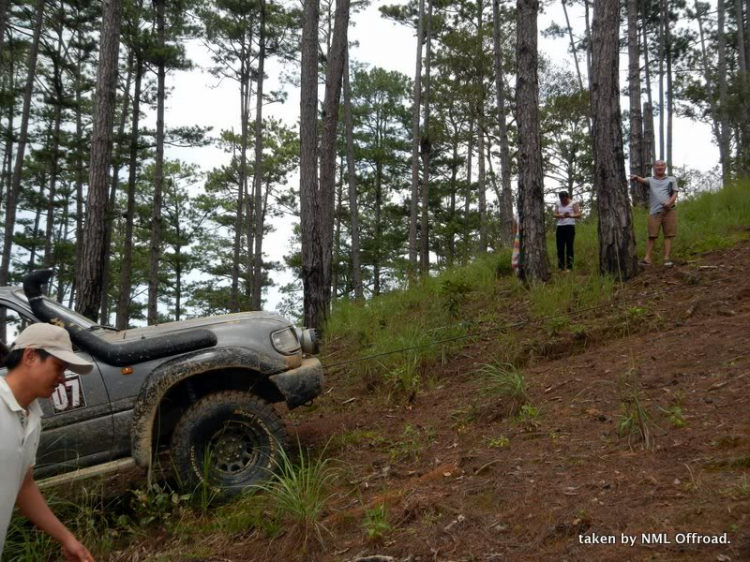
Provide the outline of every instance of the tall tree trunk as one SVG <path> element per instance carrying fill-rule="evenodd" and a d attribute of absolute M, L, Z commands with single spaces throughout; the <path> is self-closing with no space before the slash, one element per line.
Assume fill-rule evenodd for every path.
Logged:
<path fill-rule="evenodd" d="M 447 261 L 449 268 L 455 264 L 456 252 L 455 230 L 456 220 L 456 208 L 457 182 L 459 162 L 458 145 L 457 135 L 454 135 L 452 141 L 453 146 L 451 164 L 451 174 L 449 187 L 450 191 L 449 223 L 448 236 L 448 250 Z"/>
<path fill-rule="evenodd" d="M 83 121 L 82 75 L 83 69 L 80 49 L 77 62 L 76 81 L 76 121 L 75 144 L 75 167 L 76 171 L 75 178 L 76 204 L 76 243 L 75 248 L 76 264 L 81 263 L 83 246 L 84 204 L 83 186 L 85 173 L 84 166 L 84 154 L 85 148 Z M 72 303 L 76 294 L 78 284 L 76 275 L 74 275 L 71 288 L 70 301 Z M 79 34 L 79 41 L 82 35 Z"/>
<path fill-rule="evenodd" d="M 0 0 L 0 59 L 1 61 L 4 49 L 4 43 L 5 31 L 7 26 L 8 12 L 11 4 L 10 0 Z"/>
<path fill-rule="evenodd" d="M 45 231 L 44 259 L 43 265 L 46 269 L 54 266 L 53 251 L 53 235 L 55 204 L 59 167 L 58 162 L 60 157 L 59 152 L 63 97 L 63 85 L 61 64 L 63 40 L 63 28 L 61 24 L 57 31 L 57 49 L 55 54 L 52 58 L 53 72 L 53 87 L 55 94 L 55 105 L 53 121 L 54 123 L 51 141 L 50 160 L 48 164 L 48 169 L 50 177 L 50 186 Z"/>
<path fill-rule="evenodd" d="M 344 169 L 344 155 L 342 154 L 339 159 L 339 179 L 337 185 L 335 201 L 336 199 L 335 223 L 333 245 L 333 255 L 332 266 L 331 285 L 332 301 L 336 300 L 338 296 L 340 262 L 341 258 L 341 222 L 343 199 Z"/>
<path fill-rule="evenodd" d="M 125 130 L 130 104 L 130 88 L 133 77 L 134 59 L 134 51 L 129 52 L 127 67 L 128 71 L 125 86 L 120 119 L 117 134 L 118 149 L 113 164 L 111 185 L 109 194 L 105 248 L 105 256 L 103 280 L 103 287 L 100 312 L 102 325 L 110 325 L 110 296 L 109 289 L 112 269 L 111 258 L 112 251 L 111 244 L 112 234 L 117 213 L 116 204 L 116 199 L 119 186 L 119 177 L 123 159 L 125 140 Z"/>
<path fill-rule="evenodd" d="M 117 79 L 121 12 L 122 6 L 120 0 L 103 0 L 103 22 L 100 43 L 101 47 L 97 78 L 89 176 L 89 187 L 87 203 L 87 218 L 82 241 L 81 259 L 77 264 L 77 294 L 76 310 L 88 318 L 96 319 L 100 303 L 104 262 L 107 201 L 108 190 Z"/>
<path fill-rule="evenodd" d="M 641 3 L 642 8 L 641 12 L 642 24 L 641 29 L 643 45 L 644 65 L 646 85 L 646 93 L 648 110 L 644 107 L 643 117 L 644 121 L 644 172 L 648 174 L 650 171 L 656 158 L 655 152 L 656 148 L 654 124 L 652 88 L 650 66 L 648 43 L 647 21 L 646 12 L 646 4 Z"/>
<path fill-rule="evenodd" d="M 470 207 L 472 188 L 472 170 L 474 146 L 474 133 L 475 125 L 473 112 L 470 112 L 469 121 L 469 135 L 467 151 L 466 182 L 466 188 L 464 204 L 464 250 L 462 260 L 464 264 L 468 263 L 471 243 L 471 232 Z"/>
<path fill-rule="evenodd" d="M 37 248 L 41 215 L 42 210 L 41 206 L 37 206 L 35 212 L 35 216 L 31 239 L 30 255 L 28 263 L 28 270 L 32 272 L 35 268 Z M 44 196 L 44 190 L 46 182 L 46 177 L 42 175 L 39 185 L 38 200 L 41 201 Z"/>
<path fill-rule="evenodd" d="M 305 289 L 305 316 L 310 318 L 309 326 L 322 331 L 328 317 L 331 297 L 330 288 L 332 260 L 333 222 L 336 170 L 336 144 L 338 129 L 339 108 L 347 43 L 350 0 L 337 0 L 333 36 L 329 55 L 322 115 L 322 131 L 320 147 L 320 181 L 314 219 L 318 231 L 317 236 L 307 237 L 307 241 L 314 240 L 311 250 L 318 255 L 312 263 L 309 258 L 309 252 L 305 252 L 305 239 L 302 240 L 303 254 L 303 282 L 307 282 Z M 316 229 L 303 222 L 302 231 L 313 235 Z"/>
<path fill-rule="evenodd" d="M 354 126 L 351 95 L 349 49 L 347 44 L 346 65 L 343 81 L 343 90 L 345 109 L 345 126 L 349 204 L 350 206 L 352 274 L 355 298 L 360 299 L 364 298 L 361 273 L 361 264 L 358 207 L 356 185 L 356 173 L 354 155 L 354 141 L 353 132 Z"/>
<path fill-rule="evenodd" d="M 500 233 L 503 243 L 510 246 L 513 242 L 513 209 L 511 183 L 511 168 L 506 116 L 505 83 L 502 62 L 503 57 L 500 19 L 499 0 L 493 0 L 494 30 L 494 57 L 496 90 L 498 113 L 498 131 L 500 155 L 501 188 L 501 196 L 499 200 L 501 229 Z M 580 78 L 580 69 L 578 69 L 580 83 L 583 90 L 582 80 Z M 576 66 L 578 64 L 576 54 Z"/>
<path fill-rule="evenodd" d="M 263 101 L 264 74 L 266 51 L 266 7 L 265 0 L 260 0 L 260 20 L 258 66 L 258 73 L 256 93 L 255 153 L 254 172 L 255 246 L 253 273 L 252 300 L 251 305 L 253 310 L 261 310 L 263 275 L 262 247 L 264 234 L 264 214 L 262 210 L 263 200 L 262 177 L 263 163 L 263 122 L 262 117 Z"/>
<path fill-rule="evenodd" d="M 59 95 L 55 107 L 53 121 L 54 122 L 51 143 L 49 167 L 50 183 L 45 230 L 44 258 L 43 265 L 44 268 L 50 268 L 54 267 L 53 245 L 53 235 L 56 191 L 59 172 L 59 153 L 60 135 L 62 111 L 62 88 L 58 90 Z"/>
<path fill-rule="evenodd" d="M 480 220 L 479 231 L 479 253 L 486 253 L 488 249 L 488 219 L 486 205 L 486 164 L 485 143 L 484 120 L 484 103 L 480 102 L 479 112 L 478 135 L 478 147 L 477 151 L 478 165 L 478 183 L 477 187 L 478 195 L 478 208 Z"/>
<path fill-rule="evenodd" d="M 592 67 L 592 43 L 590 19 L 590 0 L 584 0 L 585 18 L 585 29 L 587 46 L 586 51 L 589 88 L 591 83 Z"/>
<path fill-rule="evenodd" d="M 659 160 L 665 160 L 665 93 L 664 89 L 665 71 L 664 73 L 666 28 L 665 4 L 664 0 L 659 0 L 659 33 L 658 37 L 659 43 L 659 134 Z"/>
<path fill-rule="evenodd" d="M 416 65 L 414 84 L 413 88 L 412 129 L 411 198 L 409 232 L 409 263 L 412 275 L 417 270 L 417 222 L 418 218 L 419 182 L 420 121 L 421 103 L 422 48 L 423 40 L 424 0 L 419 0 Z"/>
<path fill-rule="evenodd" d="M 621 279 L 629 279 L 637 274 L 637 260 L 631 208 L 628 197 L 628 187 L 626 182 L 619 98 L 619 5 L 608 0 L 595 0 L 594 3 L 592 101 L 595 172 L 595 186 L 597 198 L 598 216 L 600 269 L 603 274 L 612 274 Z"/>
<path fill-rule="evenodd" d="M 71 190 L 68 187 L 65 191 L 65 198 L 64 202 L 62 223 L 63 231 L 58 243 L 68 240 L 69 230 L 69 210 Z M 62 304 L 65 294 L 65 285 L 64 280 L 66 269 L 66 263 L 61 263 L 58 269 L 57 280 L 56 301 L 61 304 Z"/>
<path fill-rule="evenodd" d="M 300 203 L 304 322 L 309 328 L 319 321 L 320 297 L 317 293 L 321 267 L 320 254 L 315 247 L 322 244 L 321 235 L 316 214 L 318 210 L 317 164 L 318 144 L 317 140 L 318 70 L 318 36 L 319 4 L 318 0 L 304 0 L 302 24 L 300 102 Z"/>
<path fill-rule="evenodd" d="M 380 289 L 381 281 L 381 260 L 382 238 L 382 188 L 383 168 L 382 163 L 379 158 L 376 163 L 375 198 L 375 247 L 373 263 L 373 296 L 379 296 L 381 291 Z"/>
<path fill-rule="evenodd" d="M 420 146 L 423 170 L 421 222 L 420 233 L 420 271 L 422 275 L 429 275 L 429 172 L 431 148 L 430 127 L 430 96 L 432 36 L 432 24 L 434 0 L 428 0 L 429 4 L 427 19 L 425 70 L 424 105 L 424 125 L 420 141 Z"/>
<path fill-rule="evenodd" d="M 517 74 L 516 95 L 517 117 L 519 140 L 518 162 L 519 178 L 518 182 L 520 223 L 522 235 L 521 249 L 523 257 L 520 270 L 520 278 L 530 281 L 547 281 L 550 276 L 544 220 L 544 200 L 539 108 L 537 30 L 538 0 L 517 0 Z"/>
<path fill-rule="evenodd" d="M 730 134 L 727 115 L 728 96 L 726 50 L 725 23 L 725 6 L 723 1 L 718 1 L 717 33 L 718 39 L 718 62 L 719 98 L 718 114 L 719 116 L 719 137 L 723 184 L 726 184 L 731 179 L 730 156 Z"/>
<path fill-rule="evenodd" d="M 0 203 L 4 203 L 7 191 L 12 182 L 14 133 L 15 96 L 12 96 L 8 104 L 6 133 L 5 138 L 5 150 L 3 160 L 3 166 L 1 171 L 3 190 L 0 191 Z M 15 92 L 15 75 L 13 58 L 11 57 L 8 62 L 7 73 L 6 75 L 8 80 L 7 92 Z"/>
<path fill-rule="evenodd" d="M 135 212 L 135 192 L 139 135 L 140 103 L 143 69 L 143 60 L 138 55 L 135 65 L 135 78 L 129 152 L 129 170 L 127 194 L 126 226 L 123 247 L 123 259 L 116 318 L 116 329 L 121 330 L 127 329 L 129 322 L 129 311 L 132 280 L 133 245 L 134 218 Z"/>
<path fill-rule="evenodd" d="M 485 167 L 486 162 L 484 149 L 485 133 L 485 122 L 484 117 L 485 107 L 484 90 L 485 86 L 484 79 L 484 73 L 480 70 L 478 78 L 478 89 L 479 95 L 477 111 L 478 127 L 478 148 L 477 152 L 478 160 L 478 207 L 480 219 L 479 238 L 479 253 L 486 253 L 488 248 L 486 198 L 486 189 L 485 182 L 486 178 Z M 477 54 L 479 60 L 483 53 L 483 15 L 484 9 L 483 0 L 477 0 L 477 30 L 479 51 Z"/>
<path fill-rule="evenodd" d="M 149 258 L 149 272 L 147 314 L 147 321 L 149 325 L 158 324 L 158 307 L 159 269 L 161 254 L 162 212 L 164 156 L 164 142 L 165 132 L 164 127 L 166 62 L 164 52 L 166 44 L 165 19 L 165 6 L 166 0 L 155 0 L 157 16 L 157 43 L 159 50 L 157 65 L 157 105 L 156 128 L 156 153 L 154 167 L 154 185 Z"/>
<path fill-rule="evenodd" d="M 668 172 L 671 176 L 673 169 L 672 155 L 673 141 L 673 96 L 672 41 L 670 27 L 669 8 L 669 4 L 667 0 L 663 0 L 664 12 L 665 45 L 666 63 L 666 111 L 667 115 L 666 136 L 666 158 L 668 165 Z"/>
<path fill-rule="evenodd" d="M 25 150 L 28 139 L 28 127 L 39 46 L 45 4 L 45 0 L 38 0 L 36 7 L 33 35 L 28 57 L 27 74 L 27 80 L 25 88 L 21 121 L 21 127 L 16 152 L 16 160 L 11 181 L 6 194 L 5 219 L 2 259 L 0 266 L 0 286 L 8 286 L 12 248 L 17 208 L 17 200 L 20 190 Z M 0 341 L 7 341 L 5 307 L 0 313 Z"/>
<path fill-rule="evenodd" d="M 722 170 L 724 170 L 724 162 L 728 162 L 728 156 L 726 152 L 721 133 L 719 112 L 715 98 L 715 92 L 713 88 L 713 83 L 706 50 L 702 10 L 697 0 L 695 0 L 695 7 L 699 30 L 699 35 L 701 47 L 701 53 L 702 67 L 712 120 L 712 129 L 720 151 L 720 160 L 722 163 Z M 728 176 L 724 176 L 725 182 Z"/>
<path fill-rule="evenodd" d="M 748 70 L 747 49 L 745 31 L 745 21 L 742 0 L 735 0 L 735 10 L 737 25 L 737 48 L 739 69 L 738 73 L 740 90 L 739 101 L 741 114 L 740 119 L 741 138 L 737 149 L 738 155 L 737 170 L 738 176 L 746 177 L 750 170 L 750 105 L 748 102 Z"/>
<path fill-rule="evenodd" d="M 630 124 L 629 141 L 630 173 L 633 175 L 644 176 L 643 157 L 643 126 L 641 110 L 640 53 L 638 31 L 638 0 L 627 0 L 628 35 L 629 72 L 628 81 L 630 105 Z M 638 182 L 632 182 L 631 189 L 631 196 L 634 205 L 644 206 L 646 201 L 644 188 Z"/>
<path fill-rule="evenodd" d="M 584 90 L 584 87 L 576 47 L 568 13 L 567 8 L 566 0 L 561 0 L 569 38 L 570 46 L 574 61 L 578 81 L 580 90 Z M 494 2 L 497 6 L 498 0 L 494 0 Z M 497 11 L 496 16 L 497 18 Z"/>
<path fill-rule="evenodd" d="M 655 134 L 654 125 L 653 106 L 647 102 L 643 104 L 643 116 L 644 120 L 643 139 L 644 174 L 649 176 L 655 157 Z M 642 195 L 644 202 L 647 200 L 645 189 Z"/>

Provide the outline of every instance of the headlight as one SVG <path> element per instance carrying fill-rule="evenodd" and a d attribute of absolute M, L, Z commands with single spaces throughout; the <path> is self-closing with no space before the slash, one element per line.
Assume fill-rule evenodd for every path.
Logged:
<path fill-rule="evenodd" d="M 285 354 L 292 354 L 300 349 L 300 345 L 296 333 L 293 328 L 289 327 L 275 332 L 271 334 L 272 345 L 278 352 Z"/>
<path fill-rule="evenodd" d="M 297 334 L 301 344 L 303 352 L 307 354 L 317 354 L 319 350 L 319 346 L 316 331 L 313 329 L 307 329 L 305 330 L 298 330 Z"/>

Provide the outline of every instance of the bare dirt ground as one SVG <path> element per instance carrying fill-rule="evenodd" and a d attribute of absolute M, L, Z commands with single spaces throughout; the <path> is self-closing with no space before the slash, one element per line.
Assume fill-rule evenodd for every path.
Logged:
<path fill-rule="evenodd" d="M 272 560 L 350 561 L 374 553 L 412 561 L 571 560 L 750 560 L 750 243 L 744 242 L 729 250 L 711 253 L 668 270 L 655 265 L 616 292 L 619 306 L 588 311 L 577 329 L 552 335 L 531 324 L 519 331 L 529 360 L 524 369 L 532 408 L 523 416 L 507 413 L 512 406 L 491 393 L 477 371 L 497 354 L 498 338 L 488 335 L 425 374 L 433 383 L 420 390 L 414 403 L 387 399 L 339 371 L 328 376 L 329 391 L 313 411 L 294 415 L 293 425 L 303 447 L 328 448 L 328 455 L 343 460 L 342 480 L 328 505 L 322 547 L 313 541 L 301 549 L 299 534 L 289 531 L 271 540 L 258 531 L 213 542 L 211 561 Z M 635 394 L 650 417 L 646 427 L 654 444 L 648 450 L 635 433 L 630 440 L 617 431 Z M 366 511 L 386 503 L 388 528 L 377 538 L 367 537 Z M 729 545 L 679 544 L 683 532 L 727 538 Z M 671 544 L 643 545 L 641 533 L 664 534 Z M 594 537 L 614 537 L 616 544 L 585 544 Z M 635 546 L 622 545 L 622 534 L 635 537 Z"/>

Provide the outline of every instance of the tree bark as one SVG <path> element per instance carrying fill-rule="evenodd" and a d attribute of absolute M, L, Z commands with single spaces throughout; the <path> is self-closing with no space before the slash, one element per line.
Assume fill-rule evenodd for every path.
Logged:
<path fill-rule="evenodd" d="M 419 166 L 420 132 L 421 92 L 422 54 L 424 9 L 424 0 L 419 0 L 419 8 L 418 17 L 416 66 L 413 90 L 412 127 L 412 157 L 411 180 L 411 198 L 409 232 L 409 263 L 412 275 L 417 270 L 417 230 L 419 191 Z"/>
<path fill-rule="evenodd" d="M 21 126 L 17 147 L 16 160 L 6 193 L 4 236 L 3 240 L 2 259 L 0 263 L 0 286 L 7 286 L 9 276 L 17 209 L 17 201 L 20 191 L 25 150 L 28 139 L 28 127 L 38 54 L 45 4 L 45 0 L 38 0 L 35 12 L 33 34 L 28 56 L 27 69 L 27 79 L 24 92 Z M 7 341 L 7 310 L 3 306 L 0 310 L 0 341 Z M 12 149 L 13 130 L 12 125 L 12 118 L 8 118 L 9 138 L 7 148 Z M 5 18 L 10 5 L 6 4 L 0 8 L 2 12 L 0 17 Z M 12 154 L 8 153 L 8 160 L 9 168 L 12 161 Z M 11 115 L 14 110 L 14 104 L 10 103 L 10 109 Z M 4 28 L 6 24 L 4 18 L 2 22 Z M 14 71 L 11 65 L 10 72 Z M 0 38 L 4 36 L 4 30 Z"/>
<path fill-rule="evenodd" d="M 665 25 L 664 0 L 659 0 L 659 32 L 658 36 L 659 44 L 658 46 L 659 50 L 659 160 L 665 160 L 665 102 L 664 81 L 665 75 L 664 71 L 665 49 Z"/>
<path fill-rule="evenodd" d="M 672 41 L 670 28 L 669 5 L 667 0 L 663 0 L 664 12 L 665 47 L 666 61 L 666 118 L 667 122 L 666 127 L 666 159 L 668 166 L 668 173 L 671 175 L 673 171 L 672 152 L 673 144 L 673 89 L 672 56 Z"/>
<path fill-rule="evenodd" d="M 314 219 L 314 226 L 303 223 L 302 231 L 311 234 L 306 237 L 307 241 L 313 240 L 308 252 L 304 251 L 308 245 L 303 238 L 303 284 L 305 284 L 305 317 L 310 319 L 309 326 L 322 331 L 330 310 L 331 294 L 330 290 L 332 259 L 333 223 L 336 171 L 336 144 L 338 128 L 339 109 L 347 42 L 349 15 L 349 0 L 337 0 L 333 36 L 329 55 L 322 115 L 322 131 L 320 149 L 320 182 L 316 200 L 315 216 L 306 215 L 307 220 Z M 310 260 L 310 253 L 316 254 L 314 259 Z"/>
<path fill-rule="evenodd" d="M 251 309 L 256 310 L 261 310 L 263 278 L 263 271 L 262 248 L 264 232 L 264 215 L 262 211 L 263 201 L 262 177 L 263 163 L 263 123 L 262 119 L 263 105 L 264 74 L 266 51 L 266 7 L 265 0 L 260 0 L 260 20 L 258 66 L 258 73 L 256 93 L 255 153 L 254 172 L 254 207 L 255 231 L 254 235 L 255 247 L 253 269 L 253 280 Z"/>
<path fill-rule="evenodd" d="M 130 100 L 130 89 L 133 78 L 133 73 L 135 57 L 133 49 L 129 54 L 127 67 L 128 72 L 125 84 L 123 102 L 117 134 L 118 146 L 117 155 L 114 159 L 112 170 L 112 177 L 107 210 L 107 222 L 105 246 L 105 255 L 103 281 L 103 287 L 100 312 L 102 325 L 109 325 L 110 309 L 110 297 L 109 290 L 111 275 L 111 241 L 117 215 L 116 202 L 117 193 L 119 188 L 119 177 L 124 152 L 125 136 L 125 129 L 129 112 Z"/>
<path fill-rule="evenodd" d="M 139 133 L 140 103 L 143 69 L 142 59 L 138 55 L 135 65 L 135 78 L 129 152 L 129 170 L 127 194 L 126 226 L 123 247 L 122 275 L 120 285 L 116 318 L 116 329 L 121 330 L 127 329 L 129 322 L 129 311 L 132 282 L 133 240 L 135 205 L 135 191 Z"/>
<path fill-rule="evenodd" d="M 745 33 L 745 25 L 742 0 L 735 0 L 735 10 L 737 25 L 737 52 L 739 68 L 738 70 L 740 91 L 739 102 L 741 114 L 740 119 L 740 126 L 741 134 L 737 149 L 738 156 L 737 167 L 738 176 L 746 177 L 750 169 L 750 122 L 750 107 L 748 103 L 748 72 L 747 49 Z"/>
<path fill-rule="evenodd" d="M 166 44 L 165 19 L 165 6 L 166 0 L 155 0 L 157 16 L 157 43 L 159 50 L 157 65 L 157 105 L 156 128 L 156 153 L 154 167 L 154 186 L 151 221 L 151 230 L 149 256 L 149 279 L 148 286 L 147 319 L 148 325 L 158 324 L 158 306 L 159 270 L 161 255 L 162 210 L 163 187 L 164 183 L 163 173 L 164 165 L 164 145 L 165 129 L 164 125 L 166 64 L 164 52 Z"/>
<path fill-rule="evenodd" d="M 520 268 L 520 278 L 529 281 L 547 281 L 550 276 L 544 219 L 544 199 L 539 104 L 538 57 L 537 43 L 538 39 L 537 18 L 539 7 L 539 0 L 517 0 L 517 76 L 516 95 L 517 117 L 519 140 L 518 163 L 519 177 L 518 181 L 520 224 L 522 234 L 521 251 L 523 256 Z"/>
<path fill-rule="evenodd" d="M 599 239 L 600 271 L 604 274 L 612 274 L 624 280 L 637 275 L 638 268 L 632 219 L 632 210 L 628 197 L 628 187 L 626 183 L 619 97 L 619 5 L 608 0 L 594 0 L 592 100 L 595 176 L 594 180 L 597 198 Z"/>
<path fill-rule="evenodd" d="M 726 46 L 725 27 L 725 7 L 723 1 L 718 1 L 717 31 L 718 41 L 718 62 L 719 98 L 718 114 L 719 116 L 719 137 L 723 184 L 726 184 L 731 179 L 730 156 L 730 134 L 727 116 L 728 93 L 727 78 Z"/>
<path fill-rule="evenodd" d="M 355 299 L 364 299 L 361 272 L 360 237 L 356 182 L 356 173 L 354 155 L 354 140 L 353 133 L 354 125 L 351 94 L 349 49 L 347 44 L 345 72 L 343 78 L 343 90 L 345 109 L 345 126 L 348 187 L 348 192 L 350 209 L 351 235 L 352 276 Z"/>
<path fill-rule="evenodd" d="M 502 50 L 502 41 L 500 19 L 499 0 L 493 0 L 494 30 L 494 53 L 496 92 L 498 112 L 498 131 L 500 155 L 501 188 L 501 196 L 499 200 L 501 229 L 501 236 L 503 243 L 509 246 L 513 244 L 513 205 L 512 200 L 510 155 L 506 117 L 505 83 L 502 62 L 503 55 Z"/>
<path fill-rule="evenodd" d="M 7 26 L 8 13 L 10 6 L 10 0 L 0 0 L 0 59 L 1 61 L 4 49 L 4 42 L 5 30 Z"/>
<path fill-rule="evenodd" d="M 630 171 L 631 175 L 644 176 L 643 155 L 643 124 L 641 108 L 640 53 L 638 31 L 638 0 L 627 0 L 628 35 L 629 73 L 628 81 L 630 105 L 630 122 L 629 143 Z M 639 182 L 631 182 L 631 197 L 634 205 L 645 206 L 645 191 Z"/>
<path fill-rule="evenodd" d="M 486 253 L 488 248 L 486 200 L 486 189 L 485 182 L 486 178 L 485 167 L 486 162 L 484 149 L 485 133 L 484 129 L 485 125 L 484 115 L 485 109 L 485 101 L 484 90 L 485 86 L 483 73 L 481 69 L 478 78 L 478 88 L 479 96 L 477 109 L 478 129 L 478 135 L 479 133 L 477 154 L 478 158 L 478 207 L 480 220 L 479 229 L 479 253 Z M 483 53 L 483 0 L 477 0 L 477 28 L 479 52 L 477 54 L 479 60 Z"/>
<path fill-rule="evenodd" d="M 478 165 L 478 183 L 477 187 L 478 197 L 478 208 L 480 221 L 479 230 L 479 252 L 483 254 L 487 252 L 488 248 L 488 219 L 486 205 L 486 157 L 485 150 L 484 109 L 482 102 L 479 108 L 478 145 L 477 151 Z"/>
<path fill-rule="evenodd" d="M 87 218 L 82 241 L 81 259 L 77 266 L 77 294 L 76 310 L 88 318 L 97 319 L 100 304 L 104 263 L 107 197 L 108 191 L 117 80 L 121 11 L 121 0 L 104 0 L 103 22 L 100 43 L 101 47 L 97 78 L 89 176 L 89 189 L 87 203 Z"/>
<path fill-rule="evenodd" d="M 469 121 L 469 134 L 467 152 L 467 158 L 466 175 L 467 173 L 464 207 L 464 251 L 462 260 L 464 264 L 468 263 L 471 243 L 471 234 L 470 207 L 472 188 L 472 175 L 474 144 L 474 119 L 473 112 L 470 112 Z"/>
<path fill-rule="evenodd" d="M 648 43 L 647 21 L 645 5 L 641 3 L 642 9 L 641 18 L 642 24 L 641 29 L 643 45 L 644 63 L 644 67 L 646 84 L 647 110 L 644 105 L 643 115 L 644 123 L 644 171 L 647 175 L 650 171 L 656 158 L 656 146 L 654 124 L 652 88 Z"/>
<path fill-rule="evenodd" d="M 566 0 L 561 0 L 562 5 L 567 28 L 572 55 L 573 55 L 577 78 L 579 83 L 579 88 L 584 91 L 584 87 L 579 63 L 573 34 L 567 9 Z M 495 4 L 497 4 L 498 0 L 494 0 Z"/>
<path fill-rule="evenodd" d="M 62 37 L 59 37 L 57 57 L 53 60 L 53 85 L 56 97 L 53 121 L 54 122 L 51 141 L 50 160 L 48 164 L 50 178 L 50 182 L 45 231 L 44 257 L 43 268 L 50 268 L 54 267 L 53 244 L 53 236 L 55 205 L 59 167 L 59 152 L 63 97 L 63 86 L 59 58 L 61 54 Z"/>
<path fill-rule="evenodd" d="M 304 324 L 310 328 L 319 321 L 320 296 L 317 292 L 319 283 L 321 265 L 319 248 L 322 243 L 321 234 L 316 216 L 318 209 L 317 165 L 318 144 L 317 139 L 317 115 L 318 93 L 317 83 L 318 71 L 318 32 L 319 10 L 318 0 L 304 0 L 303 11 L 303 24 L 301 50 L 300 119 L 300 199 L 301 239 Z"/>
<path fill-rule="evenodd" d="M 33 91 L 36 74 L 39 47 L 45 4 L 45 0 L 38 0 L 35 11 L 33 36 L 28 55 L 27 78 L 24 93 L 20 132 L 16 150 L 16 159 L 10 186 L 7 190 L 6 198 L 4 234 L 2 256 L 2 261 L 0 265 L 0 286 L 7 286 L 8 284 L 17 209 L 17 199 L 20 191 L 26 146 L 28 142 L 28 129 Z M 0 336 L 6 341 L 5 335 L 1 332 L 5 330 L 5 322 L 0 322 Z"/>
<path fill-rule="evenodd" d="M 428 0 L 429 4 L 427 19 L 425 70 L 424 105 L 424 125 L 420 141 L 420 147 L 422 159 L 423 177 L 421 195 L 422 202 L 420 236 L 420 275 L 429 275 L 429 172 L 431 148 L 430 127 L 430 94 L 432 43 L 432 24 L 434 0 Z"/>

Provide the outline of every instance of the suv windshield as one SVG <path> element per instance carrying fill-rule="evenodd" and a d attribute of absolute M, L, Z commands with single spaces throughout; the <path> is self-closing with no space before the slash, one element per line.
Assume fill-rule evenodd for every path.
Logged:
<path fill-rule="evenodd" d="M 55 301 L 45 297 L 44 298 L 45 305 L 51 309 L 61 317 L 65 321 L 73 323 L 86 330 L 89 330 L 98 326 L 87 318 L 61 305 Z M 29 302 L 22 290 L 17 290 L 14 295 L 25 303 Z"/>

